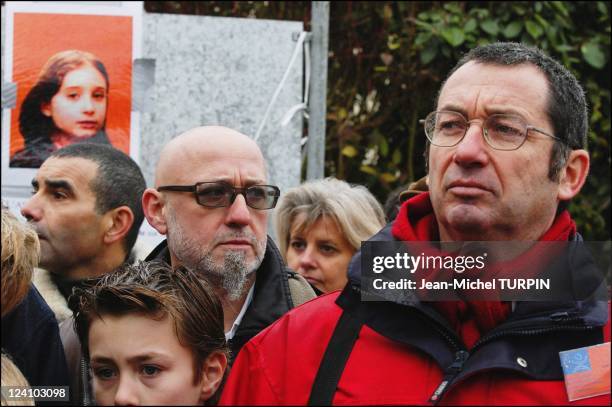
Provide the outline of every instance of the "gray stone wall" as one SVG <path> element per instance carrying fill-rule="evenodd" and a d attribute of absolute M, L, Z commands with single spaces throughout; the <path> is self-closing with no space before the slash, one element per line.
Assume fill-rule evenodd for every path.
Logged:
<path fill-rule="evenodd" d="M 199 125 L 224 125 L 254 137 L 270 100 L 285 71 L 296 43 L 292 38 L 292 33 L 301 31 L 303 23 L 297 22 L 159 14 L 145 14 L 143 31 L 143 57 L 156 59 L 156 79 L 152 97 L 153 111 L 142 113 L 141 138 L 141 166 L 149 184 L 153 183 L 154 169 L 160 149 L 165 143 L 183 131 Z M 301 162 L 300 145 L 303 124 L 301 116 L 297 116 L 283 129 L 279 123 L 284 113 L 292 106 L 301 102 L 302 84 L 302 58 L 301 53 L 273 108 L 266 125 L 258 141 L 268 162 L 271 181 L 284 190 L 299 183 Z"/>

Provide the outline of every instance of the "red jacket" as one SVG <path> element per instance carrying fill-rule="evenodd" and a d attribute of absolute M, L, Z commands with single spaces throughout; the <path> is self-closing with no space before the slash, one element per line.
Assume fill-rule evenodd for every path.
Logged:
<path fill-rule="evenodd" d="M 433 303 L 400 304 L 393 302 L 361 302 L 360 283 L 360 254 L 351 261 L 348 286 L 340 293 L 332 293 L 313 300 L 291 311 L 247 343 L 234 364 L 220 401 L 220 405 L 304 405 L 313 400 L 311 391 L 326 387 L 331 390 L 329 400 L 335 405 L 432 405 L 562 405 L 610 405 L 610 394 L 588 398 L 569 404 L 558 352 L 610 341 L 609 303 L 602 301 L 585 301 L 580 303 L 518 302 L 509 316 L 501 311 L 494 327 L 482 330 L 483 320 L 469 313 L 450 322 L 445 308 Z M 356 339 L 334 347 L 339 321 L 352 321 Z M 387 241 L 394 238 L 389 225 L 371 240 Z M 570 270 L 579 278 L 587 278 L 589 265 L 581 263 L 578 270 Z M 337 370 L 339 379 L 329 384 L 330 380 L 319 381 L 321 372 L 325 375 Z M 347 351 L 347 361 L 330 363 L 336 358 L 341 359 L 342 349 Z M 483 308 L 480 301 L 480 311 L 491 311 L 497 308 Z"/>
<path fill-rule="evenodd" d="M 340 293 L 336 292 L 311 301 L 291 311 L 248 343 L 242 350 L 232 369 L 229 379 L 225 386 L 220 405 L 307 405 L 315 376 L 331 335 L 343 309 L 335 303 Z M 430 404 L 429 399 L 441 382 L 444 373 L 436 361 L 425 353 L 409 346 L 400 344 L 379 334 L 367 326 L 363 326 L 346 366 L 333 399 L 333 405 L 385 405 Z M 532 381 L 515 371 L 520 367 L 516 363 L 507 370 L 482 370 L 450 389 L 443 399 L 440 405 L 610 405 L 610 394 L 568 403 L 564 382 L 560 380 Z M 604 341 L 610 341 L 610 323 L 608 319 Z M 553 363 L 561 364 L 557 358 Z M 516 359 L 521 355 L 512 355 Z"/>

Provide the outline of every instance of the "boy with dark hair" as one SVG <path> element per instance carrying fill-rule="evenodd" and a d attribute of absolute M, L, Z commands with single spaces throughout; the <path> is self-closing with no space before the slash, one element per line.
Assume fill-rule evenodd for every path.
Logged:
<path fill-rule="evenodd" d="M 91 288 L 77 291 L 71 299 L 71 306 L 76 309 L 75 327 L 85 354 L 91 365 L 93 389 L 97 405 L 196 405 L 212 399 L 221 384 L 227 364 L 228 350 L 223 329 L 223 314 L 221 304 L 209 286 L 188 269 L 181 267 L 174 271 L 163 262 L 140 262 L 133 265 L 126 265 L 105 276 Z"/>

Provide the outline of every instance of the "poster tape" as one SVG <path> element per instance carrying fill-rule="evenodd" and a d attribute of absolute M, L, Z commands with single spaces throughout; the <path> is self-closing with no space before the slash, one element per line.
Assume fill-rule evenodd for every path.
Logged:
<path fill-rule="evenodd" d="M 12 82 L 4 82 L 3 80 L 1 89 L 2 99 L 2 109 L 11 109 L 16 106 L 17 92 L 17 84 Z"/>
<path fill-rule="evenodd" d="M 155 70 L 156 60 L 154 59 L 142 58 L 134 59 L 132 75 L 132 100 L 131 111 L 147 112 L 151 111 L 153 107 L 152 98 L 152 89 L 155 82 Z"/>

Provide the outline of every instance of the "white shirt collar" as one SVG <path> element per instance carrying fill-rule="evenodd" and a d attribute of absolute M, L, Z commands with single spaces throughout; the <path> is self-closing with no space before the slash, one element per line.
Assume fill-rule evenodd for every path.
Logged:
<path fill-rule="evenodd" d="M 229 331 L 224 334 L 227 341 L 233 338 L 241 322 L 248 307 L 252 301 L 253 294 L 254 292 L 254 288 L 255 284 L 252 285 L 248 293 L 244 303 L 232 326 L 232 327 Z"/>

